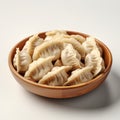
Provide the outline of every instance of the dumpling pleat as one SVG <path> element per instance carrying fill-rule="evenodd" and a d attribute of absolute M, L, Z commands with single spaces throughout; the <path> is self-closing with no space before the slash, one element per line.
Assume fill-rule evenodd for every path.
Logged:
<path fill-rule="evenodd" d="M 24 50 L 29 54 L 31 55 L 29 56 L 32 56 L 35 48 L 36 47 L 44 42 L 43 38 L 41 38 L 37 35 L 39 34 L 36 34 L 31 37 L 29 39 L 26 43 L 22 50 Z"/>
<path fill-rule="evenodd" d="M 85 51 L 82 45 L 81 46 L 81 42 L 80 44 L 76 39 L 72 38 L 68 39 L 67 38 L 63 38 L 62 40 L 63 42 L 72 44 L 74 48 L 78 51 L 82 58 L 86 57 L 85 56 Z"/>
<path fill-rule="evenodd" d="M 88 81 L 92 79 L 93 78 L 93 74 L 91 72 L 92 68 L 90 67 L 85 67 L 81 69 L 77 69 L 73 71 L 71 75 L 68 79 L 66 83 L 63 84 L 66 86 L 73 85 L 80 84 L 80 83 Z"/>
<path fill-rule="evenodd" d="M 52 57 L 44 58 L 40 58 L 37 60 L 33 62 L 29 65 L 28 72 L 27 70 L 24 76 L 26 78 L 34 81 L 38 81 L 40 79 L 53 68 L 52 60 L 54 59 L 53 55 Z"/>
<path fill-rule="evenodd" d="M 81 57 L 79 53 L 75 50 L 71 44 L 67 44 L 63 50 L 62 50 L 61 54 L 61 58 L 63 65 L 65 65 L 72 66 L 75 70 L 77 68 L 81 68 L 82 67 L 80 63 L 81 61 L 80 62 L 81 58 Z"/>
<path fill-rule="evenodd" d="M 40 84 L 44 84 L 54 86 L 58 86 L 62 85 L 67 81 L 67 77 L 68 77 L 67 71 L 68 71 L 73 67 L 67 66 L 64 66 L 60 67 L 54 67 L 51 72 L 47 72 L 49 73 L 47 74 L 41 79 L 39 81 Z"/>
<path fill-rule="evenodd" d="M 13 59 L 13 64 L 14 66 L 17 70 L 17 72 L 22 73 L 24 74 L 26 70 L 27 70 L 29 65 L 32 61 L 31 56 L 25 51 L 20 51 L 19 48 L 16 48 L 16 53 Z"/>
<path fill-rule="evenodd" d="M 92 71 L 95 77 L 97 75 L 105 69 L 104 61 L 102 57 L 101 58 L 100 53 L 98 49 L 94 49 L 93 51 L 92 49 L 92 52 L 88 54 L 87 55 L 85 59 L 85 66 L 92 66 Z"/>
<path fill-rule="evenodd" d="M 61 53 L 61 49 L 63 49 L 63 43 L 60 41 L 49 41 L 45 42 L 42 44 L 36 47 L 33 54 L 33 60 L 35 60 L 39 58 L 39 57 L 43 58 L 41 57 L 45 58 L 51 56 L 55 56 L 54 60 L 58 59 L 59 58 Z"/>

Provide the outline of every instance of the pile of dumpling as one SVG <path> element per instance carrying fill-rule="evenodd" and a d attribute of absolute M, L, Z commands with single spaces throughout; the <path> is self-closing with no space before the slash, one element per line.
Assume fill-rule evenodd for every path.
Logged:
<path fill-rule="evenodd" d="M 65 31 L 55 30 L 53 31 L 45 32 L 46 36 L 45 38 L 40 38 L 38 34 L 34 35 L 27 41 L 22 49 L 16 48 L 16 53 L 13 60 L 13 64 L 18 73 L 22 75 L 27 79 L 38 83 L 39 84 L 43 84 L 53 86 L 67 86 L 79 84 L 88 81 L 92 79 L 102 72 L 105 68 L 104 60 L 103 60 L 102 56 L 103 52 L 101 47 L 96 43 L 95 38 L 91 37 L 92 36 L 85 38 L 83 36 L 79 35 L 70 35 Z"/>

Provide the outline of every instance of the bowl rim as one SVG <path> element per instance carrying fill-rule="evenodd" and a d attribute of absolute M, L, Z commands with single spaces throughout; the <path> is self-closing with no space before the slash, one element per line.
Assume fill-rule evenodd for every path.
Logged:
<path fill-rule="evenodd" d="M 13 66 L 12 59 L 13 53 L 19 44 L 23 42 L 24 40 L 24 44 L 29 38 L 29 37 L 33 36 L 31 34 L 30 36 L 25 38 L 21 40 L 13 46 L 9 53 L 8 58 L 8 64 L 11 71 L 15 76 L 19 78 L 19 80 L 21 80 L 27 83 L 28 84 L 34 85 L 35 86 L 44 88 L 49 89 L 61 89 L 59 90 L 64 89 L 68 89 L 82 87 L 92 83 L 95 81 L 100 79 L 104 77 L 104 76 L 102 75 L 107 74 L 108 70 L 109 72 L 112 65 L 112 56 L 111 52 L 107 46 L 102 42 L 96 38 L 95 38 L 98 44 L 102 45 L 103 47 L 104 45 L 104 50 L 105 48 L 107 52 L 109 57 L 109 61 L 107 66 L 106 67 L 104 71 L 97 76 L 91 80 L 86 82 L 75 85 L 67 86 L 50 86 L 42 84 L 37 83 L 33 81 L 31 81 L 27 79 L 26 79 L 21 75 L 17 72 Z M 68 34 L 71 33 L 82 35 L 83 37 L 87 37 L 91 35 L 86 34 L 81 32 L 71 31 L 66 30 Z M 37 35 L 44 34 L 48 31 L 44 32 L 41 32 Z"/>

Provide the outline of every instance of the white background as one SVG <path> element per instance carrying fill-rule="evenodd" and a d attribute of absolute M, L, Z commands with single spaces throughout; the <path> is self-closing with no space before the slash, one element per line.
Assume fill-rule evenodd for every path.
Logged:
<path fill-rule="evenodd" d="M 0 63 L 0 120 L 56 120 L 119 120 L 120 118 L 120 55 L 120 1 L 118 0 L 0 0 Z M 28 36 L 36 33 L 55 29 L 60 29 L 78 31 L 86 33 L 92 35 L 96 37 L 106 44 L 110 49 L 112 53 L 113 57 L 113 64 L 111 72 L 105 82 L 98 88 L 92 92 L 83 96 L 75 98 L 61 100 L 44 98 L 30 93 L 23 89 L 14 79 L 9 69 L 8 64 L 8 55 L 11 48 L 18 42 L 22 39 Z"/>

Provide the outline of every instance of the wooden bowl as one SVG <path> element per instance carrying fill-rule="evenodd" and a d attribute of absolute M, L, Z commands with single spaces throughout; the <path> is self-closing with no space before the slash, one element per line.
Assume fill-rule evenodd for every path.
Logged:
<path fill-rule="evenodd" d="M 112 56 L 110 51 L 106 45 L 100 41 L 96 39 L 97 43 L 102 47 L 103 51 L 103 58 L 105 62 L 105 67 L 106 67 L 104 71 L 96 77 L 93 79 L 87 82 L 81 84 L 70 86 L 49 86 L 36 83 L 26 79 L 21 75 L 18 73 L 17 72 L 13 66 L 13 58 L 16 51 L 16 48 L 19 47 L 20 49 L 24 46 L 25 42 L 30 38 L 28 37 L 27 37 L 15 45 L 10 52 L 9 55 L 8 61 L 9 67 L 14 77 L 17 81 L 19 83 L 27 90 L 35 94 L 46 97 L 53 98 L 69 98 L 79 96 L 87 93 L 93 90 L 99 86 L 101 85 L 101 84 L 106 78 L 110 71 L 112 63 Z M 89 35 L 82 33 L 70 31 L 67 31 L 68 34 L 75 34 L 82 35 L 84 37 L 88 37 Z M 45 32 L 41 33 L 39 33 L 39 36 L 43 38 L 45 38 Z"/>

